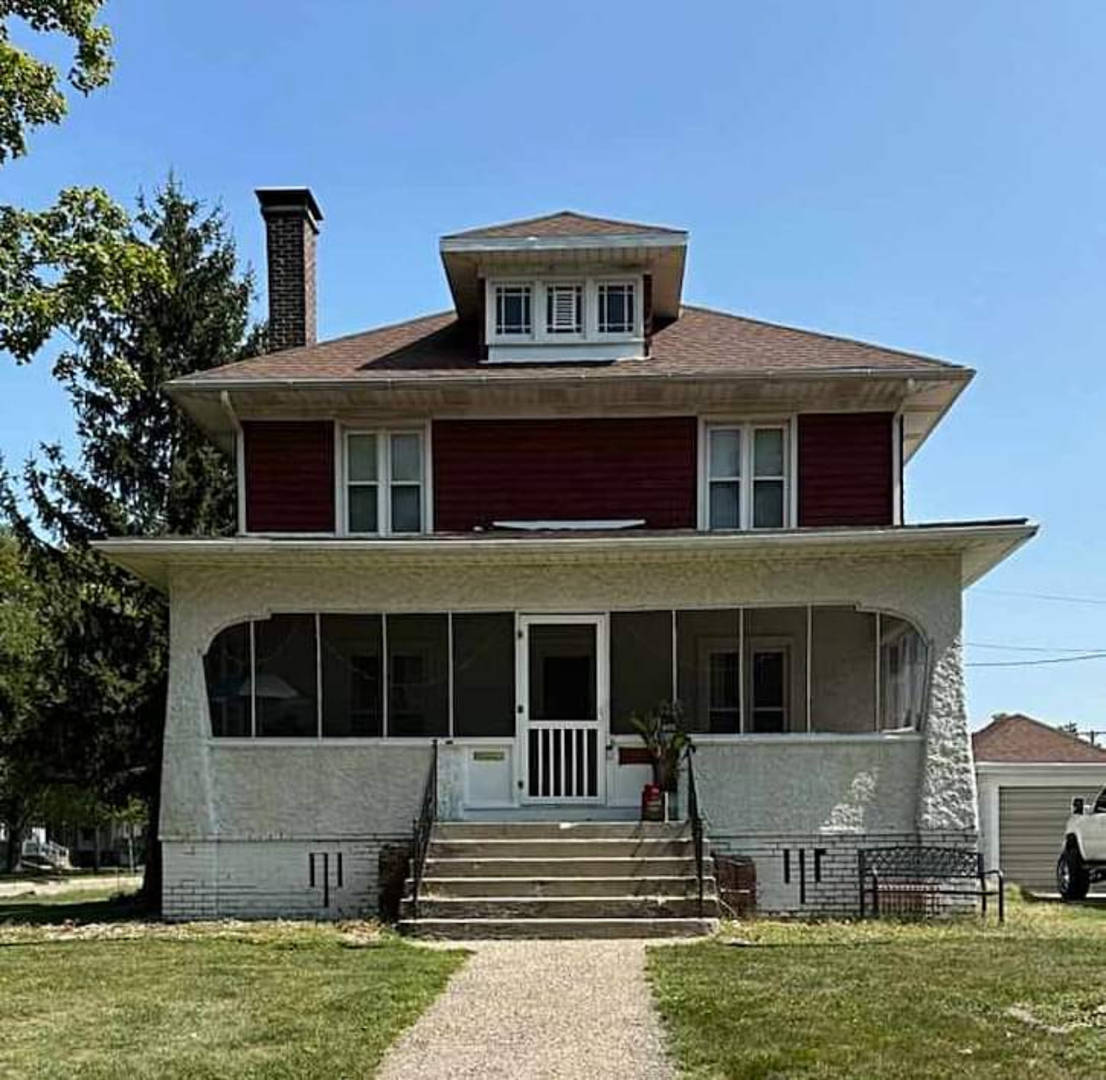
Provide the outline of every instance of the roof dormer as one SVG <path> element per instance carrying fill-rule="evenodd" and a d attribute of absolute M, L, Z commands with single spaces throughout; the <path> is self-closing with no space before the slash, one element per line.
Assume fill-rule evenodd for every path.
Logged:
<path fill-rule="evenodd" d="M 489 363 L 604 362 L 643 355 L 653 319 L 669 321 L 679 314 L 688 234 L 681 230 L 621 222 L 566 212 L 454 234 L 441 238 L 441 255 L 459 317 L 480 324 Z"/>

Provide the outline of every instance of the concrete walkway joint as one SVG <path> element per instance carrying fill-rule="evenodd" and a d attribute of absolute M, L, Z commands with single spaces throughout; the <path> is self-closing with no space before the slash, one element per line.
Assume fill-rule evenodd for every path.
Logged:
<path fill-rule="evenodd" d="M 444 1078 L 579 1080 L 592 1077 L 625 1080 L 671 1080 L 676 1075 L 667 1055 L 645 975 L 645 944 L 641 941 L 530 941 L 486 941 L 467 945 L 474 953 L 435 1003 L 391 1049 L 378 1075 L 384 1080 L 434 1080 Z"/>

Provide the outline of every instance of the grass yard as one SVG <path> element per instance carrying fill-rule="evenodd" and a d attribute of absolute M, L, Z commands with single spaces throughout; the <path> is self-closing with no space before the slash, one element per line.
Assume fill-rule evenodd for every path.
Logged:
<path fill-rule="evenodd" d="M 792 924 L 766 921 L 732 925 L 727 933 L 748 945 L 713 942 L 651 949 L 649 973 L 676 1060 L 693 1077 L 992 1077 L 1017 1075 L 1037 1078 L 1106 1076 L 1106 909 L 1011 902 L 1005 928 L 981 928 L 979 922 L 936 923 Z"/>
<path fill-rule="evenodd" d="M 67 900 L 30 911 L 34 904 L 0 903 L 0 1077 L 193 1078 L 221 1077 L 332 1078 L 369 1076 L 393 1039 L 429 1005 L 464 958 L 463 953 L 417 949 L 365 925 L 211 923 L 177 927 L 137 922 L 137 912 L 102 899 L 70 904 Z M 101 921 L 121 915 L 131 915 L 131 921 Z"/>

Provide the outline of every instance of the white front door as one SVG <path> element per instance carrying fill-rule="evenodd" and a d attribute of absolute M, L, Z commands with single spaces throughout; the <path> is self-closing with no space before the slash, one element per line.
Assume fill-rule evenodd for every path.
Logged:
<path fill-rule="evenodd" d="M 523 803 L 603 803 L 604 797 L 606 729 L 607 725 L 606 616 L 600 615 L 523 615 L 519 621 L 518 680 L 519 781 Z"/>

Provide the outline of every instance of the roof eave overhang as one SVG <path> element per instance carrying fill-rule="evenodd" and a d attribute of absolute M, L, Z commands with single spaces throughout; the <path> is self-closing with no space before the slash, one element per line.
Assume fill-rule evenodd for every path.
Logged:
<path fill-rule="evenodd" d="M 652 300 L 654 311 L 659 317 L 674 318 L 679 314 L 686 260 L 687 234 L 679 232 L 536 237 L 471 238 L 445 237 L 440 242 L 440 255 L 458 316 L 463 319 L 476 317 L 480 310 L 479 283 L 482 278 L 551 271 L 587 274 L 633 270 L 650 273 L 653 279 Z"/>
<path fill-rule="evenodd" d="M 978 772 L 1008 775 L 1020 773 L 1033 774 L 1041 774 L 1058 771 L 1079 773 L 1084 771 L 1102 774 L 1106 769 L 1106 755 L 1102 761 L 1053 761 L 1031 760 L 1020 761 L 976 759 L 974 764 Z"/>
<path fill-rule="evenodd" d="M 692 559 L 787 562 L 854 557 L 960 555 L 964 588 L 972 584 L 1036 534 L 1037 525 L 1024 521 L 917 527 L 817 529 L 718 534 L 696 533 L 602 536 L 531 536 L 427 537 L 395 540 L 328 538 L 208 538 L 108 539 L 93 545 L 108 558 L 160 589 L 167 590 L 173 569 L 313 566 L 318 564 L 380 567 L 397 562 L 409 565 L 491 563 L 497 565 L 538 563 L 544 567 L 611 562 L 670 563 Z"/>
<path fill-rule="evenodd" d="M 481 370 L 455 375 L 337 378 L 332 377 L 179 379 L 164 385 L 165 392 L 224 449 L 232 448 L 236 431 L 236 415 L 292 418 L 337 415 L 349 409 L 380 413 L 419 412 L 426 414 L 540 412 L 544 404 L 555 404 L 559 411 L 573 409 L 711 412 L 722 409 L 773 408 L 783 412 L 812 411 L 822 408 L 901 409 L 904 420 L 904 459 L 910 459 L 973 377 L 971 369 L 951 368 L 938 370 L 892 369 L 768 370 L 697 375 L 647 373 L 597 377 L 582 369 L 572 375 L 545 376 L 534 371 L 518 378 Z M 865 400 L 852 402 L 852 387 L 863 389 Z"/>

